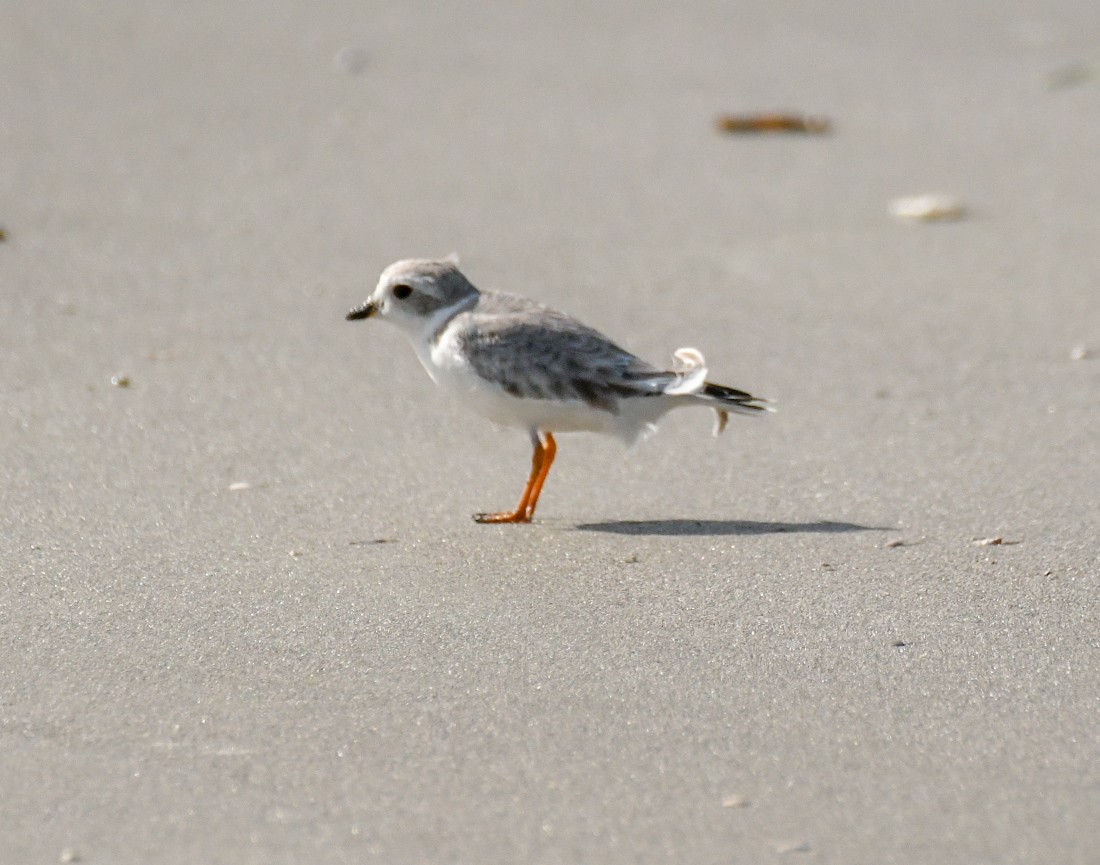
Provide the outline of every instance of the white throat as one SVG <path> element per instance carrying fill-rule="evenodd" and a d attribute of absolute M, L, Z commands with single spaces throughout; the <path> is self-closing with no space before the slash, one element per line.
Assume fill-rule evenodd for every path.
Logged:
<path fill-rule="evenodd" d="M 457 315 L 475 306 L 478 300 L 478 295 L 474 294 L 463 298 L 454 303 L 438 310 L 420 322 L 416 331 L 410 334 L 417 355 L 422 364 L 431 376 L 433 368 L 431 357 L 434 336 L 452 319 Z"/>

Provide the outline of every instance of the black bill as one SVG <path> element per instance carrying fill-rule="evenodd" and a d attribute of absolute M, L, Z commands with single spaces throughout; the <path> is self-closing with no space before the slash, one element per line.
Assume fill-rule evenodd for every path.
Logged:
<path fill-rule="evenodd" d="M 376 312 L 376 307 L 372 301 L 367 301 L 362 305 L 351 310 L 346 316 L 346 320 L 356 320 L 368 318 Z"/>

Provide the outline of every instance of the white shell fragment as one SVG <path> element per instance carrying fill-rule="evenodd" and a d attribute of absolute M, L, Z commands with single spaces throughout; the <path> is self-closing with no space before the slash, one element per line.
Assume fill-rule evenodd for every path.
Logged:
<path fill-rule="evenodd" d="M 919 195 L 894 198 L 889 205 L 890 212 L 895 218 L 919 221 L 952 221 L 962 219 L 965 215 L 965 207 L 956 199 L 949 195 L 937 193 L 927 193 Z"/>

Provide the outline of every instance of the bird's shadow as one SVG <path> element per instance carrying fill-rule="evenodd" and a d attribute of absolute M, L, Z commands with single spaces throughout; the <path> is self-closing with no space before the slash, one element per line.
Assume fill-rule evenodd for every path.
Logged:
<path fill-rule="evenodd" d="M 739 536 L 796 533 L 817 533 L 832 534 L 865 531 L 890 531 L 888 527 L 868 526 L 853 523 L 824 520 L 805 522 L 770 522 L 737 520 L 677 519 L 664 520 L 612 521 L 579 524 L 575 526 L 575 530 L 625 535 L 672 536 Z"/>

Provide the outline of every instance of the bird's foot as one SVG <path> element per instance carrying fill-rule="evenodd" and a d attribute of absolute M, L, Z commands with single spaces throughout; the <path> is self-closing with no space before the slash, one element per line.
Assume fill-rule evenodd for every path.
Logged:
<path fill-rule="evenodd" d="M 474 515 L 472 519 L 481 524 L 506 523 L 531 523 L 531 513 L 525 509 L 512 512 L 480 513 Z"/>

